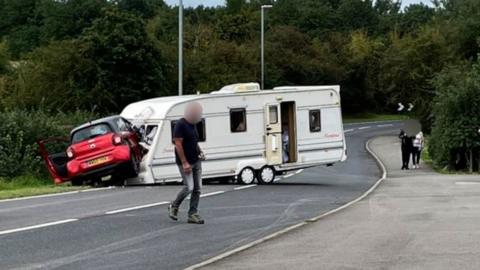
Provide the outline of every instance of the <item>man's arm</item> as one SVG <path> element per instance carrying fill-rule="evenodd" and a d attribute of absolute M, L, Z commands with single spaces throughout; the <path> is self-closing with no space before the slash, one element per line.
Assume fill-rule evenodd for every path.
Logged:
<path fill-rule="evenodd" d="M 174 138 L 175 147 L 177 154 L 179 158 L 182 163 L 183 168 L 185 172 L 185 173 L 189 174 L 191 171 L 191 166 L 188 162 L 185 155 L 182 143 L 183 142 L 183 138 Z"/>

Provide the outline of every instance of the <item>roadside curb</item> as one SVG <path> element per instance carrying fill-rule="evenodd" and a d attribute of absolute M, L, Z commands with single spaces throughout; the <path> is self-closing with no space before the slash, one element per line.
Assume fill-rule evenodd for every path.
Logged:
<path fill-rule="evenodd" d="M 209 265 L 258 245 L 272 239 L 302 227 L 311 223 L 316 222 L 331 215 L 341 211 L 353 205 L 362 200 L 368 196 L 387 178 L 388 174 L 387 170 L 385 166 L 378 156 L 378 155 L 373 152 L 370 147 L 370 143 L 376 138 L 371 138 L 366 142 L 365 147 L 368 152 L 375 160 L 378 166 L 382 172 L 382 177 L 376 181 L 374 185 L 359 197 L 337 208 L 315 217 L 306 220 L 276 232 L 244 245 L 229 251 L 223 253 L 206 260 L 197 264 L 188 267 L 183 270 L 192 270 L 201 268 Z"/>

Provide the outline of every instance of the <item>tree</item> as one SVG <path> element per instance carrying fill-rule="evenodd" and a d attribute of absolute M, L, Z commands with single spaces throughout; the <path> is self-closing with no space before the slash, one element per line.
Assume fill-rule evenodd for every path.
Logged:
<path fill-rule="evenodd" d="M 104 10 L 104 16 L 94 21 L 92 26 L 85 31 L 81 38 L 82 45 L 80 49 L 83 57 L 92 61 L 92 67 L 88 74 L 82 81 L 86 89 L 90 89 L 91 101 L 101 97 L 101 101 L 97 103 L 101 111 L 115 111 L 134 101 L 140 100 L 168 93 L 163 87 L 163 66 L 161 53 L 156 50 L 145 29 L 146 25 L 144 21 L 136 15 L 124 12 L 116 8 L 109 8 Z"/>
<path fill-rule="evenodd" d="M 76 38 L 80 36 L 85 28 L 90 27 L 94 20 L 102 16 L 102 9 L 110 5 L 107 0 L 74 0 L 62 1 L 44 0 L 39 2 L 37 9 L 37 13 L 42 18 L 41 35 L 41 43 L 45 45 L 52 40 L 61 40 L 65 39 Z"/>
<path fill-rule="evenodd" d="M 5 43 L 0 43 L 0 76 L 8 71 L 8 67 L 9 65 L 7 47 Z"/>
<path fill-rule="evenodd" d="M 418 31 L 433 18 L 435 11 L 434 9 L 424 4 L 413 4 L 406 7 L 401 17 L 400 25 L 399 26 L 399 30 L 403 33 L 414 33 Z"/>
<path fill-rule="evenodd" d="M 473 172 L 476 163 L 480 165 L 480 137 L 478 133 L 480 126 L 480 61 L 478 61 L 471 67 L 465 65 L 448 67 L 435 77 L 434 84 L 437 90 L 433 109 L 435 114 L 435 120 L 433 125 L 430 150 L 437 165 L 442 167 L 447 166 L 452 169 L 463 169 L 468 168 L 470 172 Z"/>
<path fill-rule="evenodd" d="M 165 7 L 165 4 L 163 0 L 117 0 L 118 6 L 125 11 L 134 12 L 144 18 L 151 18 L 155 16 L 157 9 Z"/>

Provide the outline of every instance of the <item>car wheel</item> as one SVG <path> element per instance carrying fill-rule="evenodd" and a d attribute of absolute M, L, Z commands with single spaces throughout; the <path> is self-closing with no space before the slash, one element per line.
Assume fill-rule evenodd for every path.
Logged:
<path fill-rule="evenodd" d="M 239 183 L 246 185 L 251 184 L 255 181 L 256 177 L 255 172 L 252 168 L 248 167 L 246 167 L 239 173 L 238 178 Z"/>
<path fill-rule="evenodd" d="M 135 157 L 133 153 L 133 151 L 131 151 L 131 155 L 130 162 L 129 162 L 127 175 L 130 177 L 134 177 L 138 176 L 140 170 L 140 166 L 139 162 L 137 162 Z"/>
<path fill-rule="evenodd" d="M 109 184 L 112 186 L 117 186 L 117 187 L 121 186 L 125 186 L 126 180 L 127 179 L 123 176 L 119 174 L 111 176 L 113 177 Z"/>
<path fill-rule="evenodd" d="M 71 181 L 71 185 L 74 186 L 82 186 L 84 183 L 85 182 L 81 179 L 72 179 Z"/>
<path fill-rule="evenodd" d="M 258 173 L 258 174 L 257 178 L 259 183 L 262 184 L 269 184 L 273 183 L 275 179 L 276 173 L 273 167 L 269 166 L 264 166 Z"/>

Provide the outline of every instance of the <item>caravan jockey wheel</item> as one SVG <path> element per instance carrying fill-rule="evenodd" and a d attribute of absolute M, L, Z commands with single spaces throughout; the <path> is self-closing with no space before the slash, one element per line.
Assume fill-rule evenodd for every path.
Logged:
<path fill-rule="evenodd" d="M 243 169 L 238 176 L 238 179 L 239 183 L 246 185 L 252 184 L 255 180 L 255 172 L 252 168 L 248 167 L 247 167 Z"/>
<path fill-rule="evenodd" d="M 269 166 L 265 166 L 259 171 L 258 176 L 258 182 L 261 184 L 270 184 L 274 182 L 276 174 L 274 168 L 273 168 Z"/>

